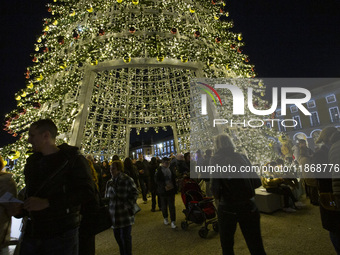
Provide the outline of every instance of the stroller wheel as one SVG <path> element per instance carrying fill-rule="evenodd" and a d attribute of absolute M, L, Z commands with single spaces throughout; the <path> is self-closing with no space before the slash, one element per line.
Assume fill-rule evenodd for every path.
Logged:
<path fill-rule="evenodd" d="M 181 223 L 181 227 L 183 230 L 187 230 L 188 228 L 188 223 L 186 221 L 182 221 Z"/>
<path fill-rule="evenodd" d="M 202 238 L 206 238 L 208 234 L 208 230 L 209 231 L 206 227 L 202 227 L 199 231 L 199 236 Z"/>
<path fill-rule="evenodd" d="M 213 229 L 215 232 L 219 232 L 218 222 L 214 222 L 213 225 Z"/>

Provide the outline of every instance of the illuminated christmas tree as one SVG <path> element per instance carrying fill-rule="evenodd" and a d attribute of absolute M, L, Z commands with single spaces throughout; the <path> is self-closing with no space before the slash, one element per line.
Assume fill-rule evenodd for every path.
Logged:
<path fill-rule="evenodd" d="M 27 137 L 30 124 L 40 118 L 48 117 L 56 121 L 59 130 L 58 143 L 65 142 L 81 147 L 83 152 L 110 157 L 114 154 L 126 156 L 128 152 L 130 129 L 136 128 L 138 134 L 142 127 L 157 129 L 167 125 L 173 128 L 177 152 L 189 151 L 190 113 L 190 79 L 197 77 L 255 77 L 254 66 L 249 63 L 249 58 L 242 53 L 242 35 L 230 31 L 234 24 L 228 19 L 227 6 L 223 1 L 197 0 L 193 1 L 181 0 L 55 0 L 47 6 L 51 16 L 44 20 L 42 33 L 38 38 L 32 55 L 33 65 L 27 68 L 26 76 L 27 80 L 25 87 L 15 94 L 18 108 L 7 114 L 5 128 L 8 132 L 20 138 L 17 142 L 4 148 L 3 156 L 18 160 L 15 170 L 20 176 L 28 151 Z M 268 144 L 267 138 L 263 135 L 256 140 L 263 139 L 263 143 Z M 259 104 L 265 104 L 262 100 L 258 100 Z"/>

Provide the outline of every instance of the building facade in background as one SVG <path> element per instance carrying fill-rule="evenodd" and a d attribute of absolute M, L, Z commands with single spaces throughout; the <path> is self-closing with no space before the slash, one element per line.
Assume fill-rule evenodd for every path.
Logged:
<path fill-rule="evenodd" d="M 296 120 L 297 124 L 295 127 L 285 127 L 281 125 L 279 120 L 277 126 L 278 130 L 282 132 L 286 132 L 294 142 L 298 139 L 304 139 L 308 142 L 308 146 L 314 150 L 317 146 L 315 142 L 319 135 L 322 129 L 328 126 L 340 127 L 339 109 L 340 93 L 340 81 L 338 81 L 333 83 L 321 86 L 310 90 L 312 96 L 310 101 L 305 104 L 304 105 L 312 115 L 308 116 L 301 113 L 295 105 L 287 106 L 286 112 L 286 116 L 281 116 L 281 109 L 276 110 L 276 119 L 292 119 Z"/>
<path fill-rule="evenodd" d="M 174 139 L 173 137 L 167 137 L 167 138 L 157 141 L 149 143 L 151 144 L 146 144 L 130 148 L 130 157 L 133 159 L 137 159 L 139 154 L 143 154 L 144 157 L 148 160 L 149 160 L 153 157 L 160 157 L 160 158 L 164 157 L 168 157 L 172 154 L 170 153 L 176 154 L 176 150 L 175 146 Z"/>

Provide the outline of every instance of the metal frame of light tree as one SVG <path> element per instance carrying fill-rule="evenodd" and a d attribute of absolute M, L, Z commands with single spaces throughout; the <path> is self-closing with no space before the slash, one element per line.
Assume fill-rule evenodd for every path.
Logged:
<path fill-rule="evenodd" d="M 175 1 L 171 0 L 156 1 L 122 0 L 56 0 L 47 7 L 52 16 L 44 20 L 43 33 L 38 39 L 35 47 L 36 53 L 32 56 L 34 65 L 26 71 L 27 87 L 15 94 L 19 107 L 6 116 L 6 130 L 27 139 L 27 130 L 31 122 L 41 117 L 51 117 L 57 120 L 62 140 L 78 144 L 81 139 L 81 130 L 86 114 L 84 106 L 91 104 L 89 87 L 100 73 L 135 65 L 138 61 L 140 66 L 159 67 L 168 65 L 185 70 L 195 67 L 196 77 L 253 77 L 255 74 L 247 56 L 242 53 L 242 35 L 228 31 L 234 25 L 229 19 L 222 0 Z M 27 144 L 22 139 L 4 150 L 5 156 L 19 150 L 27 157 L 26 152 Z M 17 164 L 20 170 L 23 166 L 25 157 Z"/>
<path fill-rule="evenodd" d="M 135 127 L 140 130 L 143 127 L 151 127 L 155 128 L 165 126 L 170 126 L 173 130 L 176 151 L 182 153 L 186 150 L 189 150 L 189 139 L 185 139 L 189 136 L 190 115 L 181 117 L 181 112 L 189 113 L 188 109 L 190 101 L 189 92 L 189 80 L 194 77 L 201 74 L 201 64 L 192 62 L 189 66 L 181 61 L 172 59 L 166 59 L 161 62 L 154 59 L 145 59 L 140 58 L 133 59 L 127 64 L 120 60 L 109 61 L 101 63 L 95 66 L 89 66 L 86 70 L 79 96 L 79 101 L 78 114 L 75 119 L 71 133 L 70 143 L 78 146 L 82 145 L 84 152 L 104 156 L 108 158 L 114 154 L 121 156 L 129 156 L 130 127 Z M 133 96 L 133 89 L 140 89 L 139 83 L 145 83 L 150 88 L 144 88 L 144 92 L 139 97 Z M 96 114 L 92 108 L 98 110 L 98 103 L 102 106 L 106 106 L 102 110 L 106 112 L 106 120 Z M 142 74 L 138 77 L 143 79 L 138 81 L 129 80 L 132 76 L 136 76 L 136 72 L 140 73 L 146 70 L 150 73 Z M 110 72 L 114 76 L 123 73 L 126 83 L 118 78 L 108 78 Z M 182 100 L 186 100 L 186 105 L 176 103 L 178 93 L 182 94 Z M 179 79 L 174 76 L 176 72 L 182 72 L 181 76 L 188 76 L 183 85 L 183 78 Z M 172 117 L 161 114 L 159 110 L 164 112 L 165 108 L 171 109 Z M 137 117 L 140 120 L 136 122 L 136 116 L 132 117 L 130 116 L 143 113 L 147 116 Z M 157 96 L 162 97 L 166 94 L 169 95 L 166 102 L 160 101 L 164 98 L 157 98 Z M 105 84 L 96 78 L 108 79 L 109 84 Z M 107 117 L 115 112 L 118 113 L 116 118 Z M 116 107 L 111 106 L 109 100 L 115 101 Z M 158 93 L 154 89 L 159 90 L 164 88 L 164 93 Z M 144 100 L 143 96 L 147 97 L 148 104 L 142 102 Z M 118 132 L 113 133 L 112 128 L 118 129 Z M 113 92 L 121 90 L 117 95 Z M 158 104 L 151 102 L 155 102 L 160 100 Z M 152 74 L 149 69 L 156 73 Z M 144 103 L 144 110 L 141 109 Z M 165 102 L 167 106 L 162 106 Z M 99 128 L 100 133 L 96 132 Z M 121 71 L 125 69 L 129 71 Z M 103 90 L 99 89 L 103 86 Z M 106 93 L 105 97 L 102 93 Z M 138 97 L 139 101 L 135 101 Z M 123 111 L 123 115 L 119 114 Z"/>

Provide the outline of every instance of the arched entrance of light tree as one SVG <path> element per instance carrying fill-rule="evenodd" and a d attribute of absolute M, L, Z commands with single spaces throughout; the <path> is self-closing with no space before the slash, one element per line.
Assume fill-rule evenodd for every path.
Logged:
<path fill-rule="evenodd" d="M 167 59 L 161 62 L 150 59 L 134 59 L 129 63 L 124 64 L 119 60 L 101 63 L 96 66 L 86 66 L 85 75 L 79 97 L 79 109 L 73 125 L 70 143 L 80 147 L 83 152 L 108 158 L 115 154 L 124 157 L 129 155 L 130 128 L 135 127 L 152 127 L 169 126 L 173 129 L 176 151 L 182 153 L 189 149 L 190 115 L 190 90 L 189 83 L 191 78 L 198 77 L 201 69 L 198 63 L 187 66 L 179 60 Z"/>

